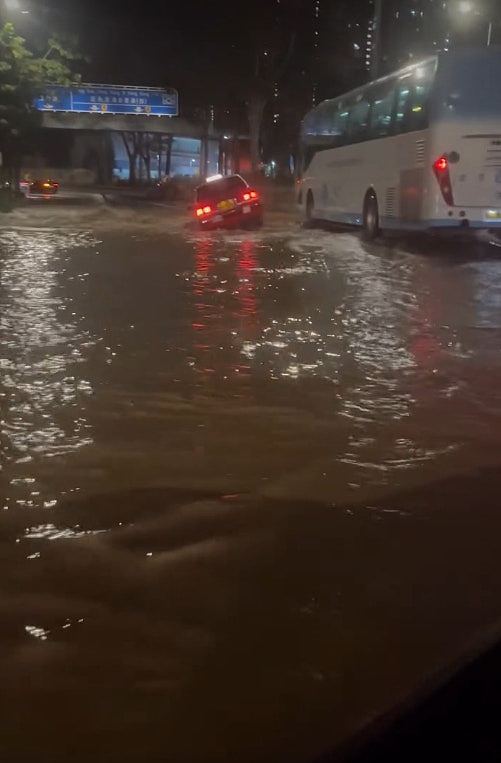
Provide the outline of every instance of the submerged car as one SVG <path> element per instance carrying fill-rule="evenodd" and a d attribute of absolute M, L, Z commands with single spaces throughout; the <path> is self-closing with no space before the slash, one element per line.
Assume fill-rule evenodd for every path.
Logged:
<path fill-rule="evenodd" d="M 258 192 L 254 189 L 239 175 L 224 176 L 218 175 L 208 179 L 205 183 L 196 189 L 196 198 L 194 208 L 194 215 L 201 228 L 238 227 L 259 228 L 263 223 L 263 206 Z"/>
<path fill-rule="evenodd" d="M 26 198 L 37 198 L 41 197 L 46 198 L 52 197 L 58 193 L 60 184 L 55 181 L 48 179 L 43 180 L 38 179 L 33 181 L 25 180 L 20 182 L 20 191 L 25 194 Z"/>

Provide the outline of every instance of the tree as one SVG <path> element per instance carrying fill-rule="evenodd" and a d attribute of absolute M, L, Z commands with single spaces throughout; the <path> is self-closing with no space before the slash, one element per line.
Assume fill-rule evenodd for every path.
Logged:
<path fill-rule="evenodd" d="M 166 163 L 167 157 L 165 154 L 166 146 L 164 142 L 166 136 L 160 133 L 156 133 L 133 131 L 121 131 L 120 133 L 127 155 L 129 163 L 129 185 L 135 185 L 144 181 L 149 185 L 152 180 L 152 169 L 157 171 L 159 181 L 162 176 L 162 160 Z M 156 166 L 152 164 L 152 157 L 156 157 Z"/>
<path fill-rule="evenodd" d="M 280 84 L 286 73 L 293 55 L 300 22 L 301 0 L 290 0 L 282 4 L 270 3 L 266 12 L 261 13 L 259 24 L 248 25 L 253 31 L 250 42 L 252 70 L 244 82 L 251 149 L 251 158 L 254 171 L 258 170 L 261 160 L 261 134 L 265 108 L 273 96 L 276 87 Z"/>
<path fill-rule="evenodd" d="M 78 75 L 73 74 L 72 63 L 81 57 L 57 38 L 49 38 L 47 52 L 43 57 L 37 57 L 27 48 L 25 40 L 17 34 L 12 23 L 6 23 L 0 30 L 0 151 L 6 173 L 13 179 L 17 173 L 21 155 L 27 148 L 35 130 L 40 124 L 40 115 L 33 107 L 34 98 L 41 93 L 45 85 L 50 84 L 68 85 L 79 80 Z"/>
<path fill-rule="evenodd" d="M 135 185 L 137 181 L 137 168 L 138 158 L 140 155 L 141 148 L 140 143 L 140 133 L 130 131 L 126 132 L 125 131 L 120 133 L 126 150 L 129 162 L 129 182 L 131 185 Z"/>
<path fill-rule="evenodd" d="M 152 137 L 150 133 L 140 133 L 140 153 L 146 172 L 146 181 L 149 185 L 151 181 L 151 139 Z"/>

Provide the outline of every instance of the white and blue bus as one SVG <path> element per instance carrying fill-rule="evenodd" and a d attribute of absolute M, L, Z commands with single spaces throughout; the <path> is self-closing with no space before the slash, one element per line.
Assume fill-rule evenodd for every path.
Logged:
<path fill-rule="evenodd" d="M 298 202 L 305 220 L 322 220 L 362 226 L 368 239 L 386 230 L 489 229 L 501 227 L 501 48 L 491 47 L 438 54 L 317 106 L 303 120 L 301 135 L 301 177 L 299 181 Z"/>

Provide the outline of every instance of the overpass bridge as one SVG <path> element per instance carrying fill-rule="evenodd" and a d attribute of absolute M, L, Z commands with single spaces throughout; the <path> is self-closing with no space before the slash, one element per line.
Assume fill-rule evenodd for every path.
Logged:
<path fill-rule="evenodd" d="M 85 177 L 87 183 L 137 180 L 141 181 L 156 180 L 171 176 L 192 177 L 218 173 L 226 160 L 226 155 L 231 147 L 223 136 L 207 129 L 205 125 L 179 117 L 82 113 L 43 112 L 41 116 L 41 133 L 60 131 L 63 144 L 68 147 L 65 153 L 69 158 L 63 173 L 56 151 L 55 159 L 45 158 L 48 173 L 62 181 L 79 182 L 74 179 Z M 41 145 L 54 143 L 49 140 L 42 140 Z"/>
<path fill-rule="evenodd" d="M 232 142 L 205 124 L 178 117 L 178 91 L 168 89 L 89 84 L 70 87 L 49 86 L 46 92 L 36 100 L 34 105 L 41 113 L 41 131 L 38 156 L 32 158 L 35 166 L 45 166 L 52 176 L 65 181 L 78 174 L 81 178 L 86 174 L 88 182 L 106 183 L 115 180 L 154 180 L 169 176 L 204 176 L 217 173 L 227 165 Z M 54 141 L 54 131 L 59 131 L 58 138 Z"/>
<path fill-rule="evenodd" d="M 207 128 L 199 123 L 194 123 L 180 117 L 132 115 L 123 115 L 104 113 L 77 113 L 44 111 L 42 115 L 42 127 L 49 129 L 58 129 L 86 131 L 141 132 L 170 135 L 198 139 L 208 136 Z"/>

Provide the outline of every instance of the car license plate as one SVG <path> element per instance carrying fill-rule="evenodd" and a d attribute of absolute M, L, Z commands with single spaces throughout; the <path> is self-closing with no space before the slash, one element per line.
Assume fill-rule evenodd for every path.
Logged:
<path fill-rule="evenodd" d="M 249 214 L 251 211 L 251 207 L 249 206 L 244 206 L 242 209 L 243 214 Z"/>
<path fill-rule="evenodd" d="M 490 221 L 492 221 L 497 220 L 497 221 L 501 220 L 501 209 L 490 209 L 485 211 L 485 220 Z"/>
<path fill-rule="evenodd" d="M 223 216 L 221 215 L 217 215 L 213 217 L 213 221 L 216 222 L 221 222 L 223 220 Z"/>
<path fill-rule="evenodd" d="M 228 199 L 229 200 L 225 200 L 218 203 L 218 209 L 222 211 L 227 211 L 232 209 L 236 206 L 234 200 Z"/>

